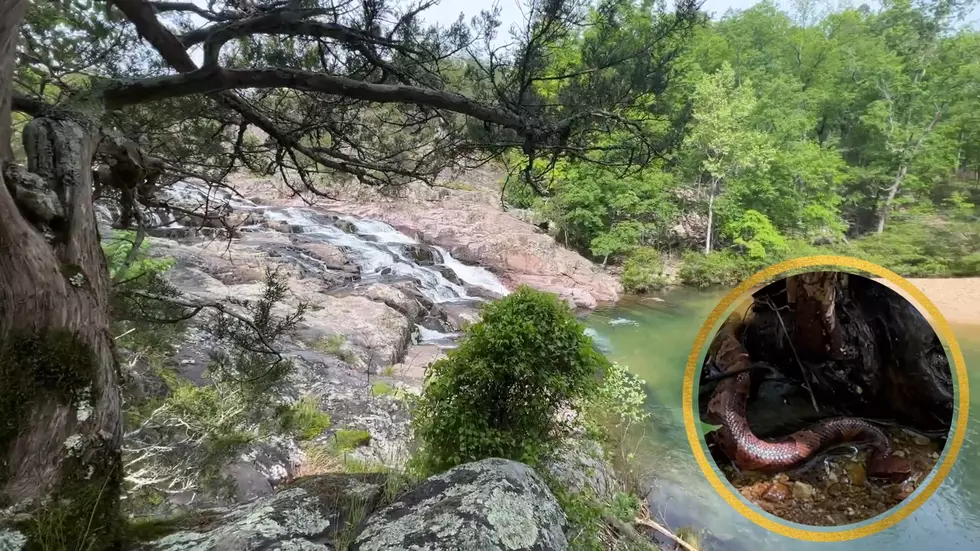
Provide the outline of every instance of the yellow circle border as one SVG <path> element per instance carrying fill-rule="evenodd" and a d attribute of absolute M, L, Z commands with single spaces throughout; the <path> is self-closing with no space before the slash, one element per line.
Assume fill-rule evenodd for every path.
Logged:
<path fill-rule="evenodd" d="M 964 357 L 950 325 L 935 305 L 916 287 L 894 272 L 866 261 L 849 257 L 830 255 L 821 255 L 794 259 L 773 265 L 755 274 L 730 291 L 711 312 L 699 331 L 687 363 L 684 378 L 682 403 L 685 429 L 697 463 L 713 487 L 730 506 L 754 523 L 772 532 L 794 539 L 817 542 L 843 542 L 868 536 L 888 528 L 903 520 L 928 500 L 948 476 L 965 438 L 969 406 L 969 387 Z M 903 503 L 869 523 L 840 530 L 813 530 L 790 524 L 774 516 L 767 516 L 754 509 L 721 478 L 706 455 L 700 430 L 694 414 L 694 388 L 700 372 L 700 358 L 717 324 L 733 304 L 758 285 L 776 280 L 787 271 L 817 267 L 838 269 L 843 268 L 870 273 L 888 281 L 907 293 L 932 317 L 931 326 L 945 342 L 952 360 L 956 380 L 954 399 L 958 408 L 954 432 L 946 447 L 943 460 L 932 472 L 928 482 Z"/>

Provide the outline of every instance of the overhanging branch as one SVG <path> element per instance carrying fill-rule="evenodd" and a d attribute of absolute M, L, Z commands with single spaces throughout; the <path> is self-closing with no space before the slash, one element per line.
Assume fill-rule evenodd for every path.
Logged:
<path fill-rule="evenodd" d="M 343 77 L 286 68 L 241 70 L 207 67 L 180 75 L 165 76 L 128 83 L 121 83 L 107 89 L 104 93 L 107 106 L 113 108 L 170 98 L 240 89 L 284 88 L 346 97 L 379 103 L 397 103 L 412 104 L 455 112 L 515 130 L 525 136 L 528 131 L 528 122 L 515 114 L 492 108 L 459 94 L 406 85 L 375 84 Z"/>

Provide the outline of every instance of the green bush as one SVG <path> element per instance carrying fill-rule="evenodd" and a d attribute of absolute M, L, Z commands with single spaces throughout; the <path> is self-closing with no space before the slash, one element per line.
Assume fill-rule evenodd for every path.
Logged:
<path fill-rule="evenodd" d="M 554 295 L 522 287 L 510 295 L 484 307 L 481 321 L 467 328 L 465 338 L 448 356 L 430 367 L 423 393 L 417 405 L 413 426 L 419 445 L 414 464 L 423 474 L 438 473 L 460 464 L 489 457 L 506 458 L 534 464 L 555 448 L 572 427 L 571 422 L 558 420 L 558 412 L 593 394 L 598 387 L 598 372 L 609 364 L 596 349 L 567 305 Z"/>
<path fill-rule="evenodd" d="M 666 285 L 667 281 L 663 271 L 663 264 L 660 257 L 660 253 L 656 249 L 644 247 L 635 250 L 624 263 L 621 281 L 626 291 L 632 293 L 643 293 L 662 288 Z"/>
<path fill-rule="evenodd" d="M 686 251 L 682 258 L 682 265 L 678 274 L 681 282 L 685 284 L 703 288 L 715 286 L 731 286 L 736 285 L 754 273 L 756 264 L 761 268 L 762 264 L 728 250 L 723 250 L 706 255 L 693 251 Z"/>

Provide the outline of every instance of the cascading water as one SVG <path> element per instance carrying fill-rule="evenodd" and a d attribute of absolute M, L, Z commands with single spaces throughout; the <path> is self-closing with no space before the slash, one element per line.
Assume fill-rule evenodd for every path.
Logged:
<path fill-rule="evenodd" d="M 184 211 L 229 213 L 237 211 L 251 213 L 249 224 L 239 230 L 262 230 L 261 220 L 288 225 L 293 232 L 302 234 L 308 239 L 340 247 L 351 261 L 359 267 L 361 282 L 384 281 L 401 278 L 415 280 L 420 293 L 434 304 L 472 304 L 486 300 L 471 294 L 468 289 L 479 288 L 501 297 L 510 292 L 494 274 L 483 268 L 463 264 L 444 249 L 425 245 L 381 221 L 329 214 L 309 208 L 287 207 L 263 207 L 235 196 L 229 190 L 209 186 L 201 182 L 181 181 L 158 191 L 162 203 L 177 206 Z M 443 332 L 419 326 L 421 342 L 449 346 L 460 334 Z M 147 213 L 155 227 L 179 228 L 183 227 L 167 209 Z M 119 214 L 115 205 L 97 205 L 99 221 L 107 225 Z M 306 271 L 316 273 L 320 268 L 315 260 L 300 254 L 295 260 Z M 431 256 L 431 262 L 421 262 L 416 258 L 421 247 Z"/>

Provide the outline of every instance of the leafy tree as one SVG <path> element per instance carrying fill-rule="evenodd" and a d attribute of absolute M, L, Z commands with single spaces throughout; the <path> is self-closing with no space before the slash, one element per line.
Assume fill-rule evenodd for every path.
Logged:
<path fill-rule="evenodd" d="M 167 206 L 182 216 L 229 224 L 220 207 L 193 214 L 162 203 L 160 189 L 191 176 L 217 187 L 235 169 L 280 176 L 297 191 L 329 196 L 329 182 L 353 179 L 368 185 L 395 186 L 413 180 L 433 181 L 437 173 L 519 148 L 530 161 L 568 156 L 590 163 L 598 134 L 616 135 L 618 144 L 603 150 L 602 163 L 625 168 L 655 158 L 665 147 L 651 127 L 632 123 L 626 111 L 657 111 L 651 93 L 662 83 L 644 77 L 671 64 L 670 50 L 653 50 L 645 43 L 677 45 L 698 19 L 693 1 L 682 0 L 672 15 L 646 4 L 647 29 L 627 54 L 611 45 L 623 16 L 643 13 L 630 2 L 604 2 L 587 13 L 577 2 L 529 1 L 527 23 L 510 49 L 490 46 L 500 24 L 493 13 L 481 13 L 471 25 L 427 26 L 418 17 L 431 3 L 401 7 L 371 0 L 338 4 L 314 0 L 192 3 L 119 0 L 96 5 L 0 0 L 0 178 L 0 246 L 6 255 L 0 271 L 0 304 L 16 306 L 0 310 L 0 348 L 17 373 L 62 382 L 27 385 L 18 403 L 29 404 L 11 413 L 18 430 L 0 434 L 0 502 L 28 509 L 68 499 L 106 532 L 74 535 L 81 547 L 113 548 L 122 476 L 118 367 L 109 330 L 111 281 L 93 214 L 95 200 L 120 202 L 119 229 L 146 227 L 145 208 Z M 547 74 L 557 47 L 570 42 L 582 51 L 578 74 Z M 560 104 L 543 100 L 534 85 L 544 80 L 559 81 Z M 13 112 L 32 119 L 19 128 L 24 157 L 13 157 Z M 528 184 L 536 188 L 545 171 L 526 170 Z M 35 363 L 34 349 L 65 350 Z M 92 415 L 78 415 L 84 396 L 91 396 Z M 179 306 L 218 308 L 155 295 Z M 47 377 L 62 370 L 78 377 Z M 202 64 L 191 58 L 200 47 Z"/>
<path fill-rule="evenodd" d="M 696 87 L 694 105 L 694 126 L 689 137 L 689 145 L 707 179 L 707 226 L 704 250 L 706 255 L 711 252 L 715 202 L 722 185 L 747 168 L 755 166 L 766 167 L 772 154 L 765 134 L 746 126 L 755 106 L 756 100 L 749 81 L 744 81 L 740 87 L 736 83 L 736 75 L 731 66 L 726 63 L 715 73 L 705 75 Z"/>

